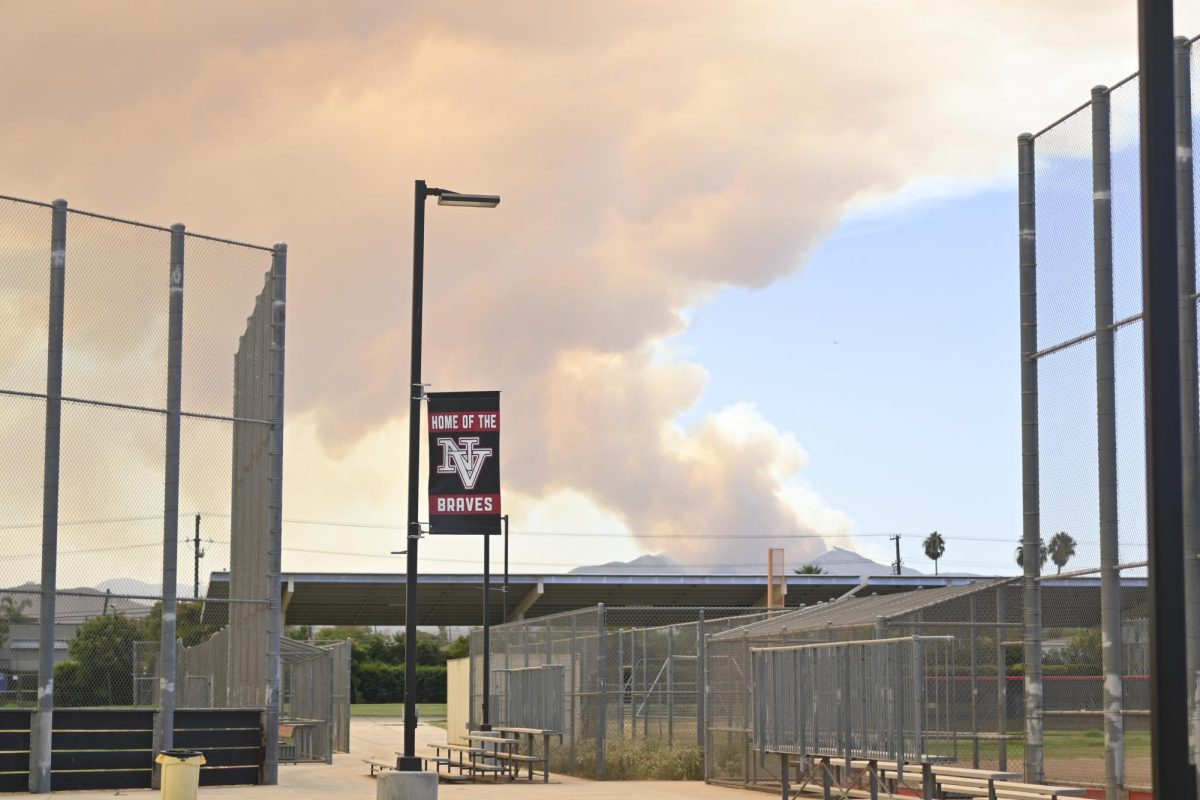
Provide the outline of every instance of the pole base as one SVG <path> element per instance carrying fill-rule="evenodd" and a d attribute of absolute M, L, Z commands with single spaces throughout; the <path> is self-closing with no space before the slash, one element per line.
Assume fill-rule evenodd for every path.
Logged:
<path fill-rule="evenodd" d="M 493 730 L 491 723 L 482 723 L 478 726 L 478 730 L 482 732 L 489 732 Z"/>
<path fill-rule="evenodd" d="M 419 757 L 398 756 L 397 761 L 397 771 L 404 772 L 421 772 L 423 769 L 423 760 Z"/>

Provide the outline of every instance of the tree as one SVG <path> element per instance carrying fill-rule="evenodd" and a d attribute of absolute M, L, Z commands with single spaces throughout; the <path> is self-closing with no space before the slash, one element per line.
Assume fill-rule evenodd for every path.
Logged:
<path fill-rule="evenodd" d="M 72 678 L 68 682 L 72 687 L 70 705 L 131 705 L 133 698 L 132 663 L 134 642 L 145 638 L 142 624 L 118 614 L 106 614 L 89 619 L 80 626 L 68 644 L 69 662 L 58 665 L 55 672 L 57 681 L 60 669 Z"/>
<path fill-rule="evenodd" d="M 1063 568 L 1076 553 L 1076 542 L 1071 535 L 1064 531 L 1060 531 L 1053 536 L 1047 549 L 1050 558 L 1056 566 L 1058 574 L 1061 574 Z"/>
<path fill-rule="evenodd" d="M 470 648 L 470 644 L 468 636 L 462 635 L 446 646 L 445 650 L 447 659 L 452 659 L 461 658 L 469 656 Z"/>
<path fill-rule="evenodd" d="M 18 602 L 10 595 L 5 595 L 0 601 L 0 646 L 7 642 L 10 625 L 26 623 L 33 621 L 23 613 L 29 604 L 29 600 L 23 599 Z"/>
<path fill-rule="evenodd" d="M 1047 545 L 1039 538 L 1038 554 L 1039 556 L 1039 571 L 1045 564 L 1049 555 Z M 1019 544 L 1015 552 L 1015 557 L 1017 565 L 1023 568 L 1023 544 Z"/>
<path fill-rule="evenodd" d="M 945 542 L 942 536 L 935 530 L 924 540 L 923 545 L 925 555 L 933 561 L 935 566 L 935 575 L 938 575 L 938 560 L 944 555 L 945 549 Z"/>
<path fill-rule="evenodd" d="M 177 603 L 176 620 L 176 636 L 185 647 L 193 647 L 206 641 L 218 630 L 219 626 L 202 622 L 203 602 L 182 602 Z M 140 638 L 145 641 L 159 641 L 161 637 L 162 619 L 162 602 L 154 605 L 141 624 L 142 632 Z"/>
<path fill-rule="evenodd" d="M 795 569 L 793 574 L 802 575 L 810 575 L 825 574 L 825 570 L 821 565 L 807 564 Z"/>

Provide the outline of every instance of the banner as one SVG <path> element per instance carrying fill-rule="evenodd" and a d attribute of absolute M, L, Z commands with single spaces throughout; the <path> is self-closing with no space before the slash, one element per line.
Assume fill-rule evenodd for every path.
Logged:
<path fill-rule="evenodd" d="M 430 530 L 431 534 L 477 534 L 498 535 L 501 531 L 500 452 L 500 415 L 498 391 L 480 392 L 447 392 L 427 394 L 430 456 L 429 483 L 429 508 Z"/>

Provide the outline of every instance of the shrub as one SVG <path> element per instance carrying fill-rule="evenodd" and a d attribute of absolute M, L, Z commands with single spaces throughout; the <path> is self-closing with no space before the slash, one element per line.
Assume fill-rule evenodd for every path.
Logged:
<path fill-rule="evenodd" d="M 352 679 L 355 703 L 398 703 L 404 701 L 404 666 L 375 661 L 367 661 L 354 666 Z M 446 702 L 446 666 L 417 666 L 416 701 L 422 703 Z"/>

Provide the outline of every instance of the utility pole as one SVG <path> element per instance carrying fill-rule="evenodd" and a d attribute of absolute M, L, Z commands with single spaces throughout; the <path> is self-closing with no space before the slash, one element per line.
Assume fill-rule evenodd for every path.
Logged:
<path fill-rule="evenodd" d="M 200 573 L 199 561 L 203 557 L 204 553 L 200 545 L 200 537 L 201 515 L 196 513 L 195 518 L 194 549 L 194 599 L 199 599 Z"/>
<path fill-rule="evenodd" d="M 901 575 L 901 567 L 902 563 L 900 553 L 900 543 L 901 535 L 897 534 L 889 537 L 891 541 L 895 542 L 895 547 L 896 557 L 893 564 L 894 574 L 898 576 Z"/>

